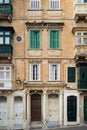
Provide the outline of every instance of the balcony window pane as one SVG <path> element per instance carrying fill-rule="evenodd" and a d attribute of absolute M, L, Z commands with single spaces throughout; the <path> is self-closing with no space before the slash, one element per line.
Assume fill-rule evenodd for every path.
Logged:
<path fill-rule="evenodd" d="M 0 37 L 0 44 L 3 44 L 3 37 Z"/>
<path fill-rule="evenodd" d="M 77 0 L 77 3 L 82 3 L 82 0 Z"/>
<path fill-rule="evenodd" d="M 3 0 L 0 0 L 0 3 L 3 3 Z"/>
<path fill-rule="evenodd" d="M 1 37 L 3 34 L 3 32 L 0 32 Z"/>
<path fill-rule="evenodd" d="M 84 33 L 85 36 L 87 36 L 87 33 Z"/>
<path fill-rule="evenodd" d="M 11 38 L 7 37 L 5 39 L 5 44 L 10 44 L 10 39 Z"/>
<path fill-rule="evenodd" d="M 87 0 L 84 0 L 84 3 L 87 3 Z"/>
<path fill-rule="evenodd" d="M 79 32 L 78 31 L 77 36 L 81 36 L 81 32 Z"/>
<path fill-rule="evenodd" d="M 4 79 L 4 72 L 0 72 L 0 79 Z"/>
<path fill-rule="evenodd" d="M 6 67 L 6 70 L 10 70 L 10 67 Z"/>
<path fill-rule="evenodd" d="M 87 44 L 87 38 L 84 38 L 83 41 L 84 44 Z"/>
<path fill-rule="evenodd" d="M 0 70 L 4 70 L 4 67 L 0 67 Z"/>
<path fill-rule="evenodd" d="M 78 37 L 76 39 L 76 44 L 81 44 L 81 39 L 82 38 Z"/>
<path fill-rule="evenodd" d="M 10 79 L 10 72 L 6 72 L 6 79 Z"/>
<path fill-rule="evenodd" d="M 10 35 L 10 32 L 5 32 L 5 35 Z"/>
<path fill-rule="evenodd" d="M 10 3 L 10 0 L 5 0 L 5 3 Z"/>

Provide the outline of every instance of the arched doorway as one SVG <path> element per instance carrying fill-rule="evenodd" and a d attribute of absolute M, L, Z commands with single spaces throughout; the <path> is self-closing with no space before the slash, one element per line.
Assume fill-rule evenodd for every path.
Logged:
<path fill-rule="evenodd" d="M 58 122 L 59 116 L 59 108 L 58 101 L 59 103 L 58 96 L 57 94 L 49 94 L 48 97 L 48 121 L 51 122 Z"/>
<path fill-rule="evenodd" d="M 41 121 L 41 95 L 39 94 L 32 94 L 31 97 L 31 121 Z"/>
<path fill-rule="evenodd" d="M 3 96 L 0 96 L 0 126 L 6 126 L 7 124 L 7 97 Z"/>
<path fill-rule="evenodd" d="M 14 127 L 18 129 L 23 128 L 23 101 L 21 96 L 16 96 L 14 99 Z"/>
<path fill-rule="evenodd" d="M 71 96 L 67 97 L 67 121 L 71 122 L 69 121 L 73 122 L 71 121 L 76 121 L 77 119 L 77 97 L 75 96 Z"/>

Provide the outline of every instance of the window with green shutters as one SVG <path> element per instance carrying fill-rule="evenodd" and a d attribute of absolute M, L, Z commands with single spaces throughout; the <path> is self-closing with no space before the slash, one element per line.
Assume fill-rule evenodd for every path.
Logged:
<path fill-rule="evenodd" d="M 76 78 L 76 71 L 75 67 L 68 67 L 68 82 L 75 82 Z"/>
<path fill-rule="evenodd" d="M 56 49 L 60 48 L 60 31 L 58 30 L 50 30 L 50 48 L 52 49 Z"/>
<path fill-rule="evenodd" d="M 40 47 L 40 30 L 30 30 L 30 49 L 39 49 Z"/>

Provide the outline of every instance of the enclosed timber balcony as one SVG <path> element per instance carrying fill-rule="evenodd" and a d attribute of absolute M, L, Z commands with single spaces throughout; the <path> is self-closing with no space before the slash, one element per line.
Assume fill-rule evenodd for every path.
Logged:
<path fill-rule="evenodd" d="M 75 4 L 75 9 L 74 7 L 75 11 L 75 21 L 78 22 L 82 21 L 87 22 L 87 4 L 78 3 L 80 4 Z"/>
<path fill-rule="evenodd" d="M 75 57 L 83 56 L 87 56 L 87 45 L 75 45 Z"/>
<path fill-rule="evenodd" d="M 76 62 L 77 70 L 77 84 L 79 91 L 80 89 L 83 90 L 87 90 L 87 61 L 86 57 L 82 56 L 78 57 L 78 58 Z"/>
<path fill-rule="evenodd" d="M 0 4 L 0 20 L 8 20 L 10 23 L 12 19 L 12 5 L 10 4 Z"/>
<path fill-rule="evenodd" d="M 87 91 L 87 80 L 83 81 L 85 80 L 79 80 L 78 83 L 78 89 L 84 89 L 82 90 L 86 89 Z"/>
<path fill-rule="evenodd" d="M 12 45 L 0 45 L 0 56 L 4 56 L 2 57 L 6 56 L 4 57 L 8 56 L 12 56 L 13 50 L 13 49 Z"/>

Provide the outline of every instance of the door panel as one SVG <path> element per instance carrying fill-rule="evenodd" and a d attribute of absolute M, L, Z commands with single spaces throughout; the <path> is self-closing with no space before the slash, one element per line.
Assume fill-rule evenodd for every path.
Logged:
<path fill-rule="evenodd" d="M 48 120 L 51 121 L 58 121 L 58 114 L 59 116 L 58 109 L 59 109 L 58 106 L 58 95 L 54 94 L 50 94 L 48 97 Z"/>
<path fill-rule="evenodd" d="M 67 115 L 68 121 L 76 121 L 77 111 L 77 97 L 73 96 L 69 96 L 67 99 Z"/>
<path fill-rule="evenodd" d="M 87 121 L 87 96 L 85 97 L 84 98 L 84 121 Z"/>
<path fill-rule="evenodd" d="M 7 124 L 7 98 L 4 96 L 0 96 L 0 126 L 6 126 Z"/>
<path fill-rule="evenodd" d="M 41 121 L 41 95 L 37 94 L 33 94 L 32 96 L 31 94 L 31 121 Z"/>
<path fill-rule="evenodd" d="M 15 97 L 14 106 L 14 122 L 15 128 L 22 128 L 23 126 L 23 106 L 22 97 Z"/>

